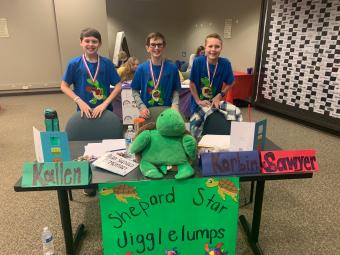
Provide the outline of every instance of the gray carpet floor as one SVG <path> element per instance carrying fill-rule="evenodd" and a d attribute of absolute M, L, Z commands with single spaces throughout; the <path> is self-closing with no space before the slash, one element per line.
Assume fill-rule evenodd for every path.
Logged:
<path fill-rule="evenodd" d="M 316 149 L 320 171 L 311 179 L 272 181 L 266 182 L 261 228 L 259 241 L 265 254 L 275 255 L 290 254 L 340 254 L 340 159 L 339 155 L 340 147 L 340 139 L 335 136 L 254 109 L 252 116 L 252 120 L 268 119 L 267 136 L 283 149 Z M 35 95 L 0 97 L 0 199 L 1 203 L 0 216 L 0 254 L 42 254 L 40 235 L 44 226 L 49 226 L 54 235 L 56 251 L 60 254 L 65 254 L 65 250 L 56 192 L 51 191 L 37 192 L 15 192 L 13 186 L 21 174 L 23 162 L 34 161 L 34 150 L 32 132 L 32 125 L 44 131 L 43 115 L 44 107 L 57 109 L 62 130 L 67 120 L 75 110 L 73 103 L 64 94 L 49 94 L 47 95 Z M 70 202 L 73 230 L 79 223 L 84 223 L 87 229 L 87 234 L 81 244 L 80 254 L 102 254 L 101 228 L 98 197 L 90 198 L 83 195 L 81 190 L 73 191 L 74 201 Z M 237 247 L 237 255 L 251 254 L 243 230 L 239 224 Z M 252 205 L 240 207 L 240 213 L 251 217 Z M 241 192 L 245 192 L 249 187 L 243 183 Z M 245 119 L 247 109 L 243 109 Z"/>

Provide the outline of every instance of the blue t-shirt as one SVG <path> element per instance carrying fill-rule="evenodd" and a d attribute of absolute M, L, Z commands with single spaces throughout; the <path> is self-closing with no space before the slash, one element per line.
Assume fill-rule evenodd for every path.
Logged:
<path fill-rule="evenodd" d="M 108 58 L 100 56 L 100 67 L 98 75 L 95 83 L 93 83 L 82 60 L 82 56 L 78 56 L 70 60 L 64 74 L 63 79 L 69 85 L 73 84 L 75 94 L 88 104 L 92 108 L 94 108 L 102 103 L 110 94 L 110 85 L 115 85 L 120 82 L 120 78 L 117 73 L 115 69 L 114 65 Z M 91 63 L 86 60 L 88 66 L 91 73 L 92 77 L 94 77 L 98 63 Z M 110 103 L 107 108 L 108 110 L 112 111 L 112 106 Z"/>
<path fill-rule="evenodd" d="M 218 64 L 214 79 L 213 78 L 214 71 L 215 65 L 209 63 L 210 75 L 210 81 L 209 81 L 207 68 L 206 63 L 207 59 L 206 56 L 200 56 L 195 58 L 193 64 L 190 75 L 190 79 L 195 85 L 198 95 L 201 100 L 210 100 L 214 97 L 219 93 L 220 93 L 224 82 L 228 85 L 232 84 L 234 80 L 234 77 L 230 61 L 228 59 L 219 57 L 218 60 Z M 191 110 L 193 114 L 196 111 L 198 106 L 195 101 L 193 97 L 191 99 Z M 210 83 L 212 80 L 212 86 L 209 90 Z"/>
<path fill-rule="evenodd" d="M 163 73 L 157 89 L 159 91 L 155 91 L 153 80 L 151 75 L 149 66 L 150 60 L 148 60 L 143 63 L 139 65 L 135 73 L 131 86 L 132 89 L 140 91 L 142 101 L 146 106 L 147 108 L 155 106 L 171 106 L 172 102 L 172 96 L 174 91 L 180 89 L 181 85 L 178 70 L 174 64 L 167 60 L 165 60 L 163 69 Z M 154 76 L 157 81 L 160 73 L 161 65 L 152 65 Z"/>

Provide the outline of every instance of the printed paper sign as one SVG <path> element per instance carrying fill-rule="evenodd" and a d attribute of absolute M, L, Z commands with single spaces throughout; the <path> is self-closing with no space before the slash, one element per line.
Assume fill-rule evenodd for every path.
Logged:
<path fill-rule="evenodd" d="M 293 151 L 260 151 L 261 165 L 261 172 L 265 174 L 279 173 L 300 172 L 311 172 L 318 171 L 318 164 L 316 160 L 315 154 L 315 150 L 297 150 Z"/>
<path fill-rule="evenodd" d="M 23 169 L 22 187 L 33 187 L 56 186 L 68 186 L 87 185 L 89 182 L 89 163 L 86 161 L 65 161 L 63 162 L 49 162 L 41 163 L 37 162 L 31 163 L 25 163 Z"/>
<path fill-rule="evenodd" d="M 259 155 L 257 151 L 248 151 L 246 152 L 219 152 L 205 153 L 201 154 L 202 164 L 202 176 L 226 176 L 230 175 L 237 176 L 250 175 L 260 173 Z"/>
<path fill-rule="evenodd" d="M 127 158 L 125 158 L 117 154 L 117 152 L 108 152 L 101 157 L 97 160 L 93 162 L 93 165 L 117 174 L 124 176 L 136 168 L 139 164 L 132 160 Z"/>
<path fill-rule="evenodd" d="M 105 184 L 99 184 L 102 229 L 103 237 L 104 255 L 123 254 L 145 254 L 150 255 L 173 254 L 207 254 L 214 249 L 229 255 L 235 254 L 237 236 L 239 179 L 235 177 L 225 178 L 200 178 L 181 180 L 159 180 Z"/>

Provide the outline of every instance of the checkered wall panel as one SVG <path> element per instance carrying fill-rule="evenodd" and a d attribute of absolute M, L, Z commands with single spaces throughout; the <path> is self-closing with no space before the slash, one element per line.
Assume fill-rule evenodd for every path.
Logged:
<path fill-rule="evenodd" d="M 277 0 L 271 2 L 270 19 L 267 50 L 264 56 L 264 77 L 260 92 L 265 99 L 333 118 L 340 118 L 340 4 L 340 0 Z"/>

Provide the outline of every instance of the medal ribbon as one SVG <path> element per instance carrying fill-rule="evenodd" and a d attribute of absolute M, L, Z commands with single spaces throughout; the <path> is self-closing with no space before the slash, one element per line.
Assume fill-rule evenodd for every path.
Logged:
<path fill-rule="evenodd" d="M 157 90 L 158 87 L 162 76 L 163 71 L 164 61 L 162 61 L 161 68 L 158 78 L 159 79 L 155 79 L 152 66 L 152 62 L 150 59 L 149 65 L 150 71 L 154 85 L 154 89 Z"/>
<path fill-rule="evenodd" d="M 82 57 L 82 59 L 88 74 L 90 77 L 93 83 L 95 83 L 96 80 L 99 72 L 100 66 L 100 57 L 98 54 L 97 65 L 96 71 L 94 77 L 92 75 L 90 70 L 88 66 L 85 58 L 85 54 L 83 54 Z"/>
<path fill-rule="evenodd" d="M 208 58 L 206 61 L 206 63 L 208 76 L 209 82 L 210 83 L 209 86 L 211 89 L 213 82 L 216 72 L 218 66 L 218 62 L 216 63 L 213 74 L 212 79 L 210 79 L 211 75 L 210 77 L 210 70 L 208 62 Z"/>

